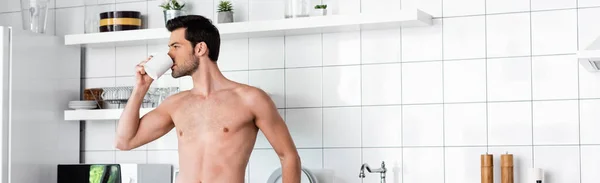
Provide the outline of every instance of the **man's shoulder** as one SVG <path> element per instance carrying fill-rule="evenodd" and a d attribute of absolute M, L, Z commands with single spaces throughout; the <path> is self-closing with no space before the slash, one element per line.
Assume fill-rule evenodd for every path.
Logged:
<path fill-rule="evenodd" d="M 171 95 L 165 98 L 164 102 L 173 103 L 177 103 L 177 101 L 178 101 L 184 96 L 190 92 L 189 90 L 185 90 L 187 91 L 182 91 Z"/>
<path fill-rule="evenodd" d="M 270 99 L 269 95 L 266 92 L 261 89 L 256 87 L 243 84 L 241 84 L 236 90 L 237 95 L 245 101 L 245 103 L 252 105 L 257 103 L 258 102 L 266 102 L 267 98 L 269 101 Z"/>

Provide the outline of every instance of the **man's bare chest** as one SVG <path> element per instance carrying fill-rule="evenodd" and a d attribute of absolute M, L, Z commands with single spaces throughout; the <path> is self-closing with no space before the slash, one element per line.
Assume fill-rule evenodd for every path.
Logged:
<path fill-rule="evenodd" d="M 186 101 L 179 103 L 182 104 L 173 108 L 172 118 L 179 134 L 183 135 L 182 133 L 194 134 L 207 133 L 221 133 L 226 135 L 233 132 L 233 133 L 253 123 L 253 116 L 250 109 L 241 104 L 241 101 L 227 100 L 204 100 L 202 101 Z"/>

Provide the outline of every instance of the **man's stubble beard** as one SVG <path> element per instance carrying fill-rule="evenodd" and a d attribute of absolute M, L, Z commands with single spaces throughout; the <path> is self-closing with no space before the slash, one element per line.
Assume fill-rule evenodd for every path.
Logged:
<path fill-rule="evenodd" d="M 199 59 L 195 57 L 193 57 L 193 60 L 187 62 L 182 65 L 176 65 L 176 66 L 172 73 L 172 77 L 175 78 L 179 78 L 185 76 L 190 76 L 198 69 L 199 65 Z"/>

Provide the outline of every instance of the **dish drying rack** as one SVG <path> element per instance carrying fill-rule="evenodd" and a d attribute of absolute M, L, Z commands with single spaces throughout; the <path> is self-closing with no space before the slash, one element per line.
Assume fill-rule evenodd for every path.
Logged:
<path fill-rule="evenodd" d="M 95 101 L 98 106 L 98 109 L 121 109 L 125 107 L 133 90 L 133 86 L 127 87 L 113 87 L 91 88 L 84 90 L 84 100 L 88 100 Z M 158 106 L 165 99 L 170 96 L 179 92 L 179 87 L 151 87 L 148 91 L 144 97 L 141 108 L 153 108 Z"/>

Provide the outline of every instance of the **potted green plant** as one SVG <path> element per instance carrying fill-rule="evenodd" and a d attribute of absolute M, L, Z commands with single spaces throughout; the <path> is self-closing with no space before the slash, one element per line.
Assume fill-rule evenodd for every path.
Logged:
<path fill-rule="evenodd" d="M 314 7 L 316 12 L 317 12 L 317 15 L 322 16 L 328 15 L 327 14 L 327 5 L 325 4 L 320 4 L 318 5 L 317 5 Z"/>
<path fill-rule="evenodd" d="M 185 3 L 181 2 L 178 0 L 166 0 L 160 5 L 159 6 L 163 9 L 164 15 L 165 23 L 172 19 L 176 17 L 185 15 L 183 8 L 185 7 Z"/>
<path fill-rule="evenodd" d="M 222 1 L 220 1 L 218 8 L 218 23 L 230 23 L 234 21 L 233 18 L 233 7 L 231 2 L 226 0 Z"/>

